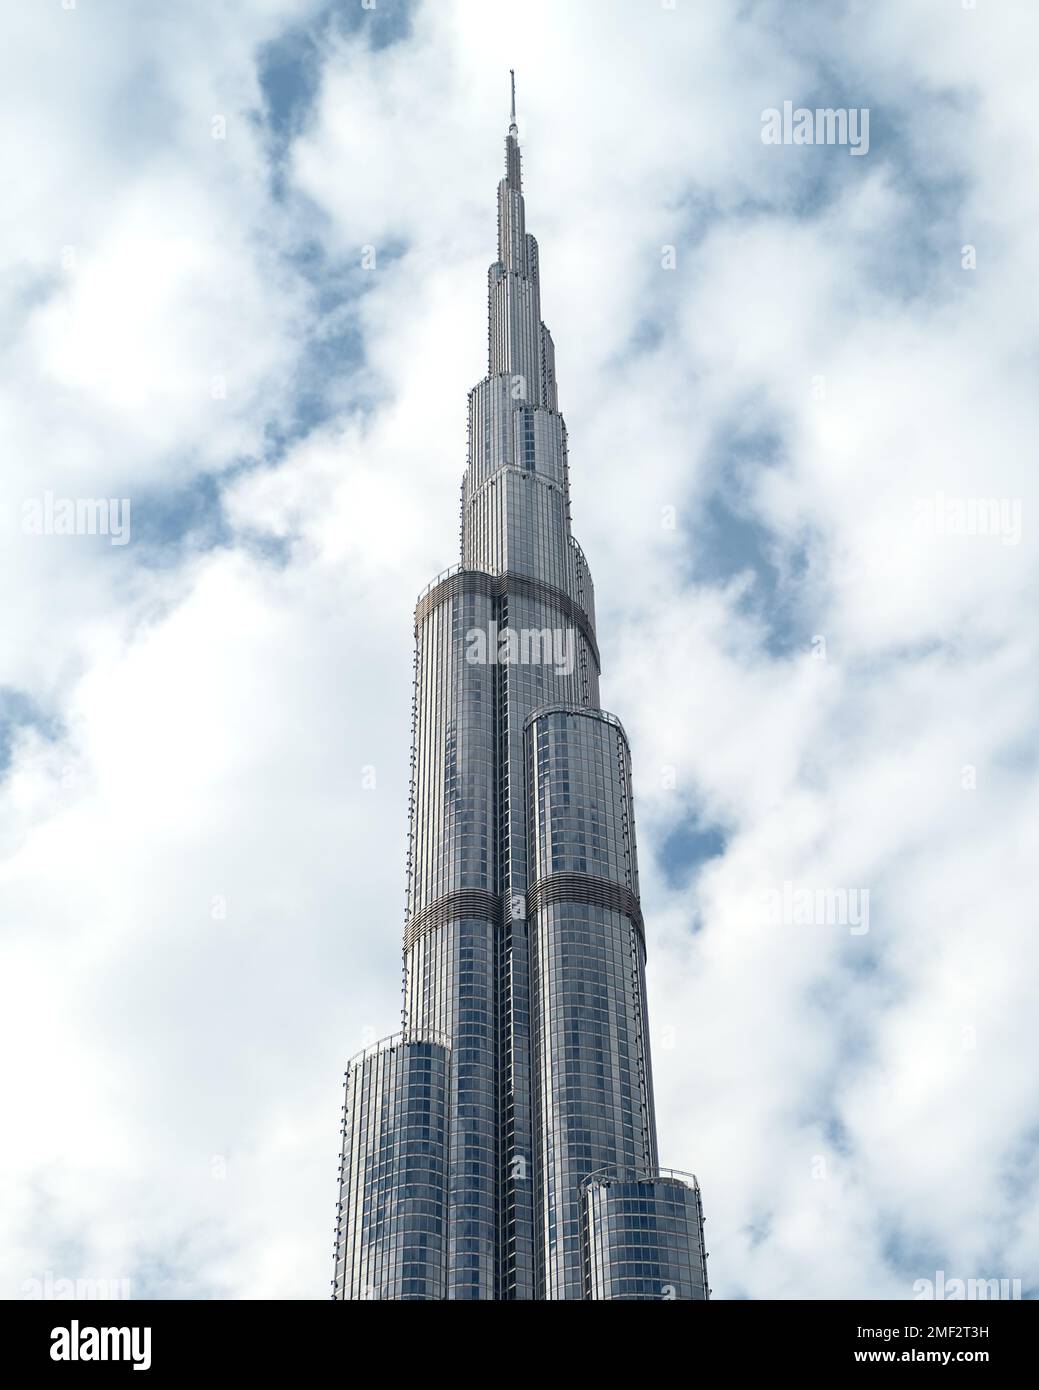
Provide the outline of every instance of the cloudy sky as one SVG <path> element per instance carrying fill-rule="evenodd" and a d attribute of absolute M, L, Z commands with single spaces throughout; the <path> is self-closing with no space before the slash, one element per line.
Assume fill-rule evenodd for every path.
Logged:
<path fill-rule="evenodd" d="M 1 1295 L 21 1298 L 35 1278 L 129 1278 L 135 1297 L 328 1297 L 331 1276 L 341 1072 L 352 1052 L 398 1025 L 414 597 L 456 557 L 467 391 L 485 371 L 485 268 L 493 257 L 509 66 L 516 67 L 527 196 L 570 436 L 574 524 L 596 578 L 605 706 L 621 714 L 633 742 L 662 1161 L 700 1175 L 716 1297 L 911 1297 L 916 1279 L 1006 1277 L 1039 1294 L 1039 1121 L 1035 1020 L 1039 812 L 1036 591 L 1039 215 L 1033 73 L 1039 13 L 1029 0 L 879 0 L 793 5 L 775 0 L 370 1 L 262 0 L 134 6 L 116 0 L 5 0 L 1 65 L 4 118 L 0 524 L 0 955 Z M 762 112 L 782 105 L 869 109 L 869 147 L 762 143 Z M 38 533 L 46 496 L 130 499 L 130 539 Z M 789 905 L 842 893 L 868 912 L 868 931 Z"/>

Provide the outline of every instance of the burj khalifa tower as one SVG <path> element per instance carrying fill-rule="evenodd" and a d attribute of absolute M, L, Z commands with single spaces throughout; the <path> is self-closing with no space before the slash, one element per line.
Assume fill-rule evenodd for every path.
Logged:
<path fill-rule="evenodd" d="M 591 575 L 571 528 L 566 428 L 559 407 L 553 339 L 542 320 L 539 245 L 526 228 L 514 86 L 497 206 L 498 254 L 488 273 L 488 373 L 468 394 L 468 461 L 461 488 L 461 562 L 429 584 L 416 603 L 412 762 L 401 1032 L 356 1056 L 347 1068 L 332 1297 L 345 1300 L 706 1300 L 708 1295 L 700 1192 L 695 1178 L 658 1167 L 645 981 L 646 931 L 640 904 L 630 754 L 622 723 L 599 707 L 599 656 Z"/>

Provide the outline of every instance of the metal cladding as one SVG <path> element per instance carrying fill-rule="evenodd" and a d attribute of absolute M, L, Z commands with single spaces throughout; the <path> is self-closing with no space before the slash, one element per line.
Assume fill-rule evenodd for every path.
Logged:
<path fill-rule="evenodd" d="M 469 394 L 468 457 L 462 492 L 461 564 L 434 579 L 417 603 L 403 1034 L 357 1059 L 348 1070 L 334 1296 L 341 1299 L 702 1299 L 706 1297 L 699 1193 L 694 1180 L 658 1173 L 645 989 L 645 930 L 640 906 L 629 747 L 619 720 L 598 708 L 600 664 L 592 582 L 585 556 L 571 534 L 566 428 L 559 411 L 554 346 L 541 316 L 539 247 L 527 230 L 514 105 L 498 196 L 498 258 L 488 276 L 488 374 Z"/>

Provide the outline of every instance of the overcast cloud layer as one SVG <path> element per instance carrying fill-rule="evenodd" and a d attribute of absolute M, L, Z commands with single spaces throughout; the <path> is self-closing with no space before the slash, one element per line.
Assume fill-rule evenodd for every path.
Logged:
<path fill-rule="evenodd" d="M 341 1071 L 352 1052 L 398 1025 L 414 597 L 457 553 L 466 392 L 485 371 L 485 302 L 511 65 L 517 69 L 526 190 L 570 437 L 574 525 L 596 577 L 604 704 L 622 716 L 633 742 L 661 1160 L 700 1176 L 716 1297 L 910 1297 L 919 1278 L 1020 1278 L 1025 1297 L 1039 1293 L 1039 1097 L 1036 1086 L 1037 640 L 1037 139 L 1032 80 L 1039 12 L 1029 1 L 892 0 L 821 4 L 558 0 L 515 7 L 480 2 L 133 6 L 102 0 L 3 6 L 4 181 L 0 513 L 0 979 L 3 1296 L 21 1298 L 45 1277 L 129 1279 L 134 1297 L 327 1297 L 331 1275 Z M 870 108 L 870 150 L 762 143 L 763 109 L 805 106 Z M 53 498 L 130 498 L 131 537 L 34 535 L 26 517 Z M 806 923 L 789 905 L 802 891 L 868 893 L 868 928 Z M 1000 534 L 949 534 L 978 498 L 1002 503 Z"/>

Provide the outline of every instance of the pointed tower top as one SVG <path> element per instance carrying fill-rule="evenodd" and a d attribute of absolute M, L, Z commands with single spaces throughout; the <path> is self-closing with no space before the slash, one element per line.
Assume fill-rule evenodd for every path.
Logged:
<path fill-rule="evenodd" d="M 511 103 L 509 135 L 518 135 L 518 128 L 516 122 L 515 78 L 515 71 L 510 69 L 511 97 Z"/>

